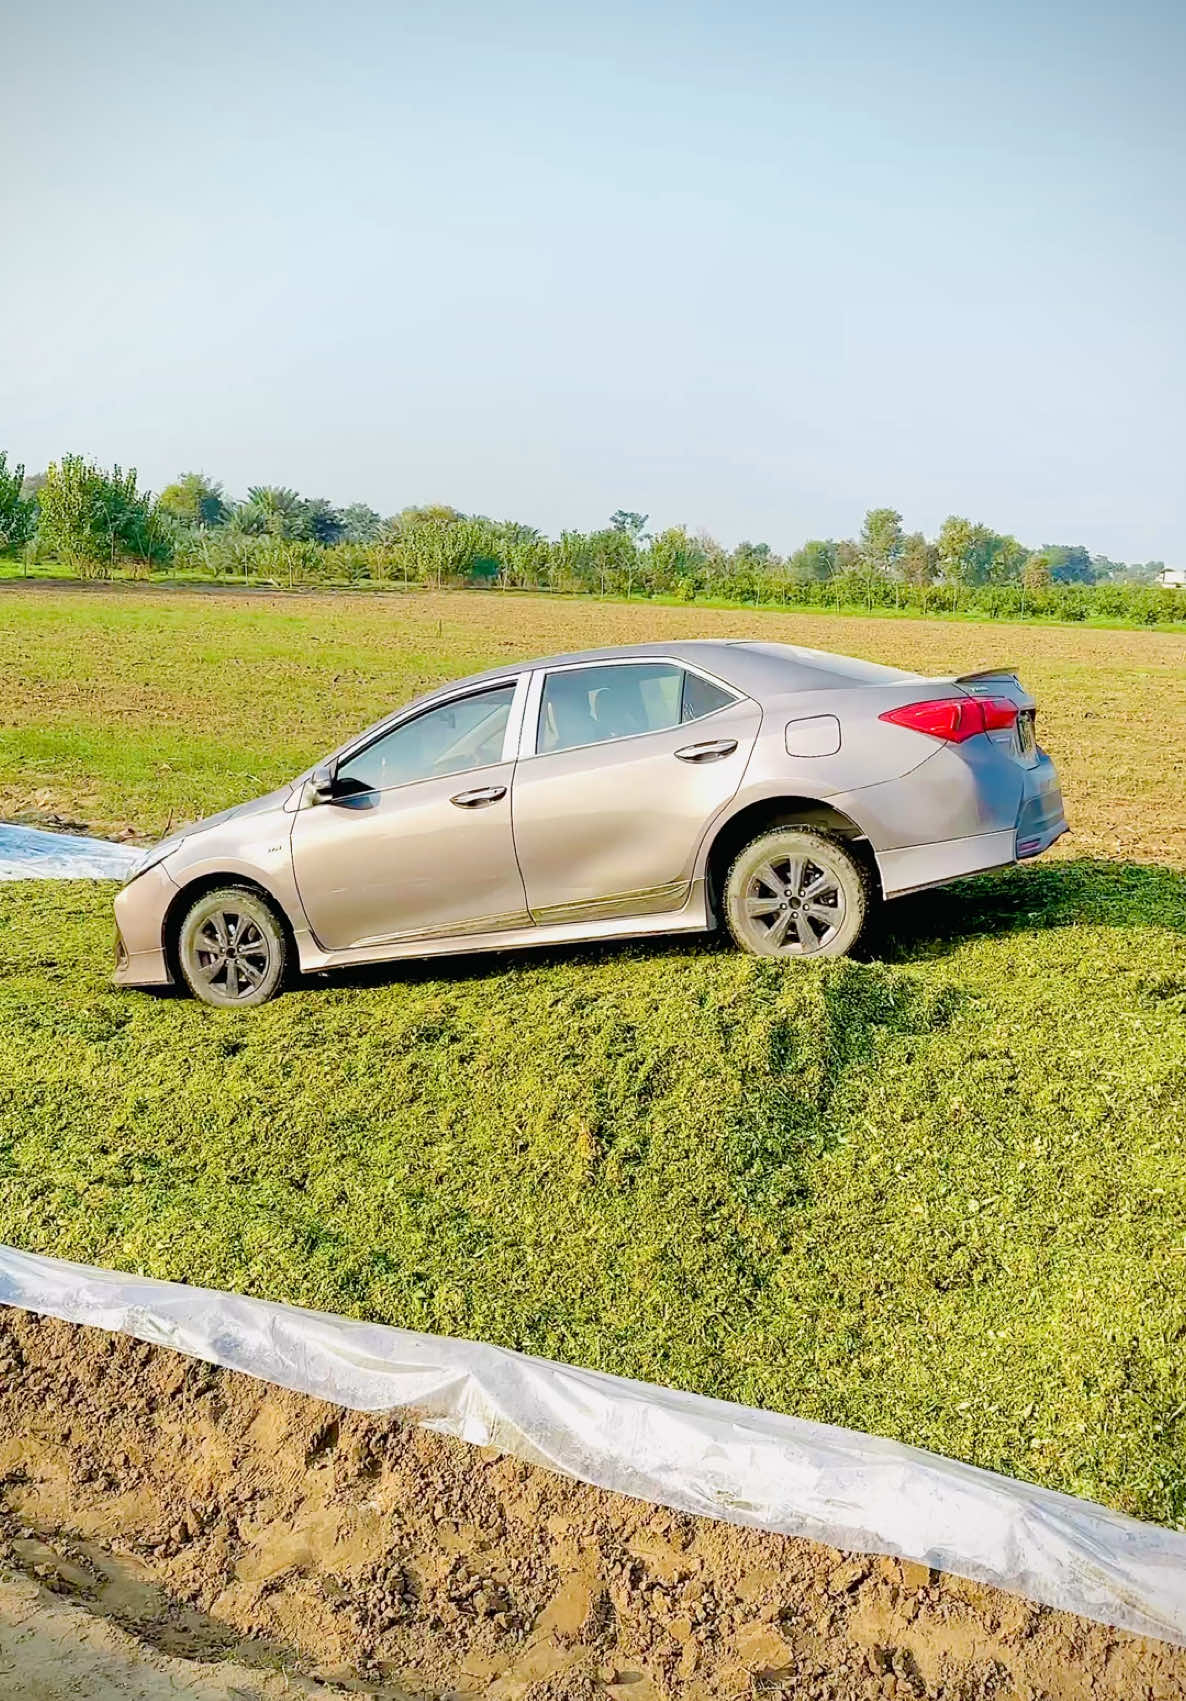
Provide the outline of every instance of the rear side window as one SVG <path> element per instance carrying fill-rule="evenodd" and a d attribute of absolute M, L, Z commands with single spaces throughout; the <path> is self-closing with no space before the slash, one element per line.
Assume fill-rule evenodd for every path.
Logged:
<path fill-rule="evenodd" d="M 686 722 L 697 720 L 726 706 L 734 700 L 732 695 L 719 686 L 691 672 L 684 672 L 681 721 Z"/>
<path fill-rule="evenodd" d="M 643 663 L 570 669 L 549 674 L 544 683 L 536 751 L 546 753 L 652 732 L 664 731 L 713 712 L 734 699 L 728 692 L 673 663 Z"/>

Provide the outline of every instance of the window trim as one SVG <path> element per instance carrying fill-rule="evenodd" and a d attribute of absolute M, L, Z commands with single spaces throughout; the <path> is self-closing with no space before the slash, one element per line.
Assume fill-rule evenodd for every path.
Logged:
<path fill-rule="evenodd" d="M 399 728 L 443 707 L 510 686 L 514 687 L 498 763 L 488 765 L 496 766 L 516 760 L 531 677 L 530 672 L 524 671 L 447 691 L 427 701 L 404 707 L 377 728 L 362 734 L 355 741 L 340 748 L 333 757 L 335 772 Z M 453 776 L 428 775 L 365 795 L 381 796 L 432 780 Z M 462 773 L 481 770 L 457 770 Z"/>
<path fill-rule="evenodd" d="M 651 738 L 683 726 L 697 725 L 747 700 L 746 694 L 701 666 L 674 655 L 657 654 L 643 656 L 635 655 L 565 663 L 533 670 L 526 697 L 518 755 L 518 761 L 559 756 L 575 751 L 598 749 L 610 744 L 618 745 L 640 738 Z M 675 723 L 671 728 L 651 729 L 542 752 L 536 748 L 545 682 L 553 674 L 618 666 L 645 666 L 654 664 L 667 665 L 695 675 L 726 693 L 731 701 L 695 721 Z"/>

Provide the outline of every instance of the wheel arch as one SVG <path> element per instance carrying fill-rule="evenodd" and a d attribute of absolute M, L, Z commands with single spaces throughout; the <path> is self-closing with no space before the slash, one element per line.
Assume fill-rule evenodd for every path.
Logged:
<path fill-rule="evenodd" d="M 852 817 L 820 799 L 800 795 L 778 794 L 750 801 L 716 826 L 703 854 L 706 904 L 714 925 L 723 923 L 722 899 L 726 875 L 735 857 L 745 845 L 762 833 L 779 826 L 806 826 L 830 833 L 845 840 L 853 851 L 861 856 L 871 871 L 877 893 L 881 890 L 876 858 L 864 830 Z"/>
<path fill-rule="evenodd" d="M 299 964 L 299 952 L 293 923 L 281 899 L 263 882 L 254 876 L 231 870 L 204 872 L 182 886 L 171 898 L 163 916 L 161 939 L 165 963 L 172 985 L 182 985 L 178 953 L 179 937 L 184 916 L 195 901 L 206 893 L 224 887 L 240 887 L 254 892 L 264 899 L 275 912 L 286 934 L 292 965 Z"/>

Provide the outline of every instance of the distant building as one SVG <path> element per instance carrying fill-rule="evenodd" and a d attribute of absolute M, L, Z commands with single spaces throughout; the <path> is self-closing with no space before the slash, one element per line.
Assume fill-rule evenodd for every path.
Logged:
<path fill-rule="evenodd" d="M 1176 589 L 1186 588 L 1186 569 L 1169 567 L 1162 568 L 1158 576 L 1157 582 L 1160 587 Z"/>

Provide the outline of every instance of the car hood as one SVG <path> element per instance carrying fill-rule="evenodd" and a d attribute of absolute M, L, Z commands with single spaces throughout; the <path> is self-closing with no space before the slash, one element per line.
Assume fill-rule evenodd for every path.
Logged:
<path fill-rule="evenodd" d="M 150 847 L 131 869 L 129 878 L 133 879 L 175 852 L 183 844 L 192 838 L 236 818 L 244 818 L 281 808 L 291 797 L 295 785 L 290 782 L 269 793 L 194 822 Z"/>
<path fill-rule="evenodd" d="M 170 842 L 180 843 L 196 834 L 204 832 L 231 820 L 260 814 L 282 807 L 292 794 L 293 782 L 287 782 L 279 788 L 263 796 L 232 807 L 200 820 L 188 826 L 175 835 Z"/>

